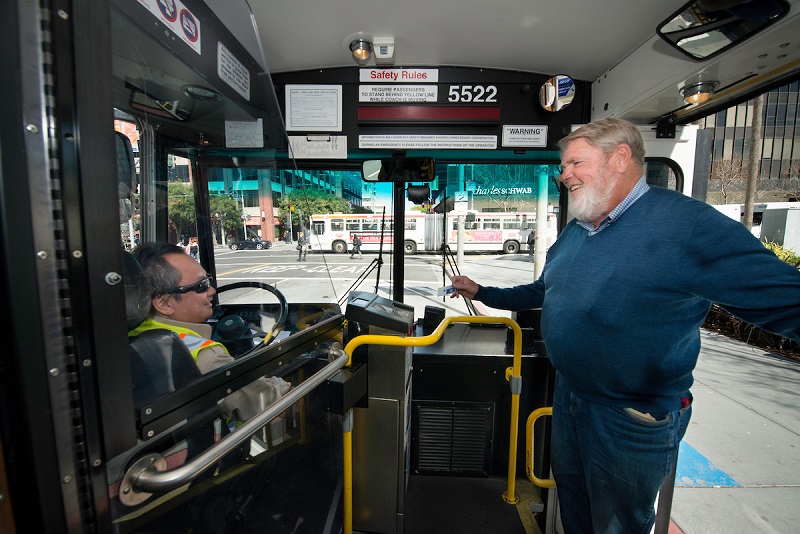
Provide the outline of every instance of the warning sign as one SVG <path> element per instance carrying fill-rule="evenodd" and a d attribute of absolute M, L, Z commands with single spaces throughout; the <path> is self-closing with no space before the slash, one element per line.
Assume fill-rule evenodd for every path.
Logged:
<path fill-rule="evenodd" d="M 179 0 L 138 0 L 140 4 L 146 8 L 152 14 L 173 32 L 177 36 L 198 54 L 201 54 L 201 27 L 200 22 L 188 8 Z"/>
<path fill-rule="evenodd" d="M 359 89 L 359 102 L 380 102 L 384 103 L 393 102 L 437 102 L 438 94 L 438 87 L 435 85 L 361 85 Z"/>

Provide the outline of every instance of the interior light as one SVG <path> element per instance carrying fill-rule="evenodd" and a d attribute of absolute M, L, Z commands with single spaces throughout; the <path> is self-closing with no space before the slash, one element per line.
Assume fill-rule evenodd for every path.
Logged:
<path fill-rule="evenodd" d="M 705 81 L 696 83 L 683 87 L 680 92 L 684 100 L 687 104 L 699 104 L 707 101 L 713 96 L 715 89 L 719 86 L 719 82 L 713 81 Z"/>
<path fill-rule="evenodd" d="M 366 64 L 369 60 L 372 54 L 373 47 L 372 43 L 364 39 L 356 39 L 351 42 L 349 47 L 355 62 L 360 65 Z"/>
<path fill-rule="evenodd" d="M 211 101 L 216 101 L 220 99 L 220 94 L 215 90 L 205 87 L 197 85 L 186 85 L 181 88 L 184 94 L 196 100 Z"/>

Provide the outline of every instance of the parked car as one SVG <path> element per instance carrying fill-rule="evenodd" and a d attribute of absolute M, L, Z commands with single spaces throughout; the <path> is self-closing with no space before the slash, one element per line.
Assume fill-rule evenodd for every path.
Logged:
<path fill-rule="evenodd" d="M 251 249 L 260 250 L 265 250 L 270 248 L 272 244 L 269 240 L 265 240 L 249 239 L 251 240 L 237 241 L 231 242 L 228 247 L 233 250 Z"/>

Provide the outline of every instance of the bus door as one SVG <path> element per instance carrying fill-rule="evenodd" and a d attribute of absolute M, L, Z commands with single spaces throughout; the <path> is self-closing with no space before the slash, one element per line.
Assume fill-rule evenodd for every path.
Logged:
<path fill-rule="evenodd" d="M 269 239 L 274 228 L 273 210 L 259 201 L 271 197 L 275 152 L 287 148 L 280 112 L 246 2 L 226 3 L 221 14 L 201 2 L 181 2 L 79 2 L 59 16 L 28 3 L 4 4 L 5 20 L 22 21 L 9 52 L 9 70 L 24 71 L 18 86 L 3 82 L 3 94 L 13 101 L 16 118 L 3 116 L 2 153 L 27 154 L 13 165 L 3 157 L 2 192 L 3 279 L 9 289 L 2 308 L 4 317 L 0 430 L 15 518 L 24 530 L 48 532 L 146 532 L 341 531 L 342 520 L 342 412 L 322 387 L 348 360 L 341 350 L 342 316 L 336 302 L 297 302 L 262 280 L 238 281 L 235 274 L 246 269 L 218 259 L 232 253 L 226 239 Z M 148 326 L 152 297 L 136 251 L 150 242 L 181 243 L 210 277 L 204 282 L 218 287 L 208 335 L 226 364 L 202 370 L 189 333 L 179 327 Z M 175 289 L 170 298 L 211 293 L 209 285 Z M 249 414 L 235 400 L 247 394 Z M 19 132 L 23 115 L 30 127 Z"/>

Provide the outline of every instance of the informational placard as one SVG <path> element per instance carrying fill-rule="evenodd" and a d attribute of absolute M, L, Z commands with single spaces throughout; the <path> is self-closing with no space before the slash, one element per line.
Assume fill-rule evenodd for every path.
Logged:
<path fill-rule="evenodd" d="M 289 136 L 290 155 L 296 159 L 347 159 L 347 136 L 317 135 L 297 136 Z"/>
<path fill-rule="evenodd" d="M 201 54 L 201 27 L 199 19 L 179 0 L 138 0 L 140 4 L 146 8 L 172 32 L 198 54 Z"/>
<path fill-rule="evenodd" d="M 252 121 L 225 121 L 225 135 L 226 147 L 231 148 L 264 148 L 264 143 L 262 118 Z"/>
<path fill-rule="evenodd" d="M 286 114 L 286 131 L 342 131 L 342 85 L 294 85 L 286 84 L 285 104 Z"/>
<path fill-rule="evenodd" d="M 359 135 L 359 148 L 364 149 L 370 148 L 393 149 L 484 149 L 491 150 L 497 148 L 497 136 L 491 135 Z"/>
<path fill-rule="evenodd" d="M 369 83 L 369 82 L 408 83 L 438 83 L 438 69 L 397 68 L 365 68 L 360 70 L 359 81 Z"/>
<path fill-rule="evenodd" d="M 548 127 L 545 125 L 503 125 L 502 146 L 507 147 L 547 147 L 547 135 Z"/>
<path fill-rule="evenodd" d="M 248 101 L 250 100 L 250 73 L 246 66 L 220 42 L 218 42 L 217 69 L 218 76 L 244 98 Z"/>
<path fill-rule="evenodd" d="M 399 102 L 403 103 L 412 102 L 437 102 L 438 96 L 438 87 L 435 85 L 361 85 L 359 88 L 359 102 L 379 102 L 384 103 Z"/>

